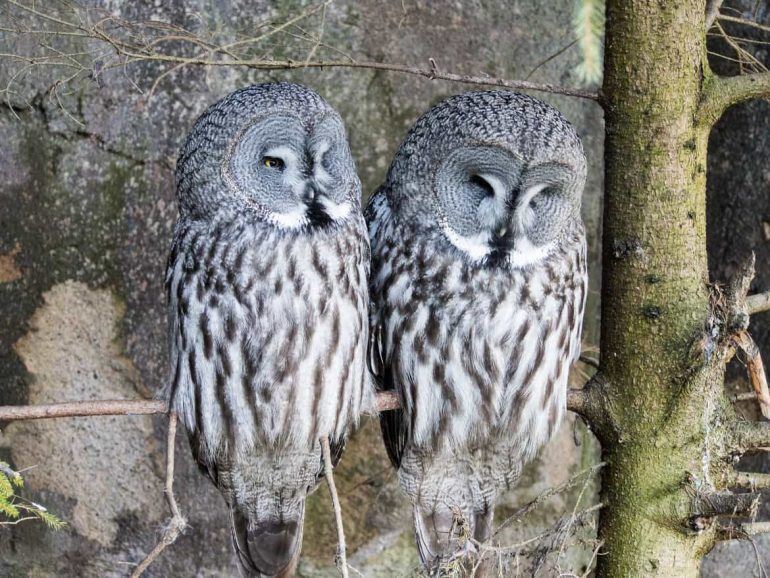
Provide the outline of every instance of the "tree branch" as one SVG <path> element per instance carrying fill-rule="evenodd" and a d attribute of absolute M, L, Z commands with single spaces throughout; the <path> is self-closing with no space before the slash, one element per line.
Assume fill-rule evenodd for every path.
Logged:
<path fill-rule="evenodd" d="M 718 536 L 720 540 L 750 539 L 761 534 L 770 533 L 770 522 L 750 522 L 752 523 L 734 524 L 719 527 Z"/>
<path fill-rule="evenodd" d="M 766 422 L 752 421 L 736 421 L 731 428 L 731 436 L 730 445 L 733 450 L 741 453 L 751 450 L 761 450 L 770 451 L 770 423 Z"/>
<path fill-rule="evenodd" d="M 106 400 L 94 401 L 90 400 L 38 405 L 12 406 L 0 406 L 0 421 L 7 421 L 71 417 L 122 415 L 142 415 L 167 413 L 167 406 L 164 401 L 156 400 Z"/>
<path fill-rule="evenodd" d="M 153 549 L 140 563 L 131 574 L 131 578 L 138 578 L 160 554 L 164 549 L 174 543 L 187 526 L 187 522 L 180 512 L 173 493 L 175 445 L 177 418 L 176 413 L 172 412 L 169 416 L 167 443 L 166 478 L 164 492 L 172 516 L 162 530 L 161 538 Z"/>
<path fill-rule="evenodd" d="M 268 57 L 254 58 L 250 50 L 274 34 L 285 31 L 298 21 L 322 10 L 328 2 L 308 10 L 260 35 L 222 44 L 206 39 L 214 33 L 201 32 L 197 34 L 179 27 L 148 21 L 129 21 L 120 19 L 105 11 L 94 10 L 75 12 L 75 19 L 71 21 L 51 16 L 41 9 L 12 0 L 5 0 L 32 19 L 46 21 L 48 26 L 55 25 L 55 29 L 39 30 L 18 28 L 5 30 L 20 36 L 33 36 L 37 33 L 76 35 L 99 43 L 113 52 L 114 56 L 94 58 L 93 50 L 68 54 L 62 53 L 43 43 L 37 43 L 44 49 L 43 53 L 30 56 L 11 54 L 3 55 L 25 65 L 46 64 L 75 69 L 74 78 L 82 76 L 96 77 L 104 71 L 140 62 L 152 62 L 168 64 L 174 69 L 192 65 L 211 67 L 237 67 L 268 71 L 307 68 L 343 68 L 379 70 L 419 76 L 433 80 L 443 80 L 473 85 L 502 87 L 515 90 L 528 90 L 552 93 L 599 101 L 598 92 L 522 80 L 510 80 L 483 75 L 464 75 L 441 70 L 431 58 L 429 66 L 356 60 L 351 57 L 345 60 L 311 59 L 321 39 L 311 38 L 315 45 L 304 59 L 272 59 Z M 163 47 L 170 44 L 183 49 L 164 52 Z"/>
<path fill-rule="evenodd" d="M 714 492 L 698 495 L 693 509 L 697 512 L 693 517 L 698 518 L 715 516 L 744 517 L 754 518 L 757 514 L 760 498 L 760 493 L 742 493 L 738 494 L 728 491 Z"/>
<path fill-rule="evenodd" d="M 393 390 L 386 391 L 381 391 L 376 393 L 375 411 L 379 412 L 401 408 L 401 404 L 399 396 L 397 392 Z"/>
<path fill-rule="evenodd" d="M 719 11 L 722 4 L 724 0 L 708 0 L 706 5 L 705 28 L 706 31 L 710 30 L 713 25 L 715 21 L 719 16 Z"/>
<path fill-rule="evenodd" d="M 759 349 L 747 331 L 741 331 L 732 337 L 734 341 L 746 356 L 746 363 L 750 380 L 756 394 L 762 414 L 766 419 L 770 419 L 770 392 L 761 354 Z"/>
<path fill-rule="evenodd" d="M 726 476 L 726 487 L 751 490 L 766 489 L 770 489 L 770 474 L 738 471 L 733 470 Z"/>
<path fill-rule="evenodd" d="M 746 298 L 746 304 L 749 314 L 751 315 L 762 312 L 770 311 L 770 291 L 767 292 L 751 295 Z"/>
<path fill-rule="evenodd" d="M 343 522 L 341 508 L 334 480 L 329 441 L 328 436 L 323 436 L 320 440 L 324 466 L 324 471 L 333 507 L 338 538 L 338 543 L 337 564 L 343 578 L 348 578 L 348 569 L 346 555 L 346 546 Z"/>
<path fill-rule="evenodd" d="M 567 393 L 567 409 L 577 414 L 593 429 L 597 429 L 603 426 L 606 421 L 606 415 L 602 401 L 601 392 L 603 380 L 600 372 L 597 372 L 585 385 L 582 389 L 570 388 Z"/>
<path fill-rule="evenodd" d="M 763 72 L 725 77 L 713 75 L 704 83 L 701 101 L 698 113 L 699 121 L 707 126 L 713 125 L 729 107 L 744 101 L 756 98 L 770 97 L 770 72 Z"/>
<path fill-rule="evenodd" d="M 142 415 L 165 414 L 168 410 L 166 402 L 159 400 L 89 400 L 36 405 L 0 406 L 0 422 L 9 421 L 73 417 L 121 415 Z M 401 407 L 397 392 L 391 391 L 385 391 L 376 393 L 375 410 L 378 412 L 395 409 Z"/>

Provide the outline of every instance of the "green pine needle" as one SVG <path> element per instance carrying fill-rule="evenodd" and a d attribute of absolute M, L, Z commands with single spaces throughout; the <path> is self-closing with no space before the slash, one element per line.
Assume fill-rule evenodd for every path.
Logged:
<path fill-rule="evenodd" d="M 25 499 L 16 494 L 14 488 L 23 488 L 23 477 L 5 462 L 0 461 L 0 526 L 11 525 L 28 520 L 39 519 L 54 531 L 66 527 L 66 523 L 48 511 L 45 507 Z M 27 514 L 24 518 L 20 517 L 22 511 Z"/>
<path fill-rule="evenodd" d="M 577 76 L 584 84 L 592 84 L 601 82 L 603 71 L 603 41 L 605 16 L 605 5 L 604 0 L 578 0 L 573 23 L 581 53 L 582 59 L 576 69 Z"/>

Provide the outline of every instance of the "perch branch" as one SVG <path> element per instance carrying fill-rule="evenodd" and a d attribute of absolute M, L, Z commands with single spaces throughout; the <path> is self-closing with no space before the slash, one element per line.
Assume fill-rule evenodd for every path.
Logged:
<path fill-rule="evenodd" d="M 164 414 L 168 411 L 166 403 L 160 400 L 89 400 L 36 405 L 0 406 L 0 422 L 9 421 L 73 417 L 124 415 L 141 415 Z M 397 394 L 393 391 L 377 392 L 375 408 L 377 412 L 400 408 L 400 402 Z"/>
<path fill-rule="evenodd" d="M 375 408 L 377 412 L 397 409 L 401 407 L 400 399 L 397 392 L 393 390 L 377 392 L 376 397 L 376 403 Z"/>
<path fill-rule="evenodd" d="M 340 503 L 334 480 L 329 441 L 328 436 L 323 436 L 320 440 L 324 465 L 324 472 L 333 506 L 338 539 L 338 547 L 337 560 L 340 571 L 343 578 L 348 578 L 348 569 L 346 555 L 346 547 L 344 529 Z"/>
<path fill-rule="evenodd" d="M 161 538 L 153 549 L 139 564 L 131 575 L 132 578 L 138 578 L 161 553 L 167 547 L 174 543 L 178 537 L 184 530 L 187 525 L 185 518 L 181 515 L 173 493 L 174 471 L 175 444 L 177 421 L 177 413 L 171 412 L 169 417 L 167 441 L 166 478 L 164 492 L 172 516 L 162 530 Z"/>
<path fill-rule="evenodd" d="M 158 400 L 109 400 L 89 401 L 91 400 L 49 404 L 17 406 L 0 406 L 0 421 L 7 421 L 71 417 L 122 415 L 135 415 L 162 414 L 167 412 L 167 406 L 165 402 Z"/>
<path fill-rule="evenodd" d="M 601 392 L 604 386 L 602 372 L 598 372 L 580 389 L 571 388 L 567 391 L 567 409 L 579 415 L 593 429 L 599 428 L 606 424 L 606 415 L 603 405 Z"/>

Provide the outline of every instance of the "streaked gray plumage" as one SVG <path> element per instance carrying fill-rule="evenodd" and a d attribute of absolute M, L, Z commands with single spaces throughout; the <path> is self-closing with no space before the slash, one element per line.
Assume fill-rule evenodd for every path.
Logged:
<path fill-rule="evenodd" d="M 329 436 L 337 463 L 348 431 L 371 396 L 366 365 L 369 247 L 360 206 L 360 187 L 340 117 L 321 97 L 305 87 L 283 83 L 256 85 L 234 92 L 208 109 L 197 121 L 182 149 L 177 166 L 177 194 L 180 211 L 167 270 L 170 357 L 172 373 L 167 396 L 186 427 L 196 461 L 222 493 L 231 510 L 233 541 L 242 573 L 247 576 L 284 576 L 292 573 L 300 552 L 305 500 L 323 474 L 319 437 Z"/>
<path fill-rule="evenodd" d="M 481 542 L 489 538 L 496 496 L 517 481 L 522 467 L 554 433 L 565 411 L 568 368 L 579 356 L 581 327 L 587 289 L 585 236 L 580 214 L 580 199 L 586 176 L 585 158 L 578 135 L 557 110 L 535 99 L 506 91 L 465 93 L 440 103 L 416 122 L 395 157 L 383 186 L 372 198 L 366 210 L 372 248 L 371 365 L 381 388 L 398 390 L 403 409 L 381 414 L 381 425 L 389 456 L 398 469 L 400 484 L 412 501 L 417 543 L 422 562 L 431 569 L 459 552 L 458 528 L 464 523 L 473 537 Z"/>

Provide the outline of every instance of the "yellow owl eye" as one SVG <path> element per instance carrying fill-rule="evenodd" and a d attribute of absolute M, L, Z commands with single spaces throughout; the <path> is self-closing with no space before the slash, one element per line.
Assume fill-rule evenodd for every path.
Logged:
<path fill-rule="evenodd" d="M 266 167 L 274 169 L 283 169 L 285 165 L 283 160 L 279 158 L 275 157 L 269 157 L 267 156 L 263 158 L 263 163 Z"/>

